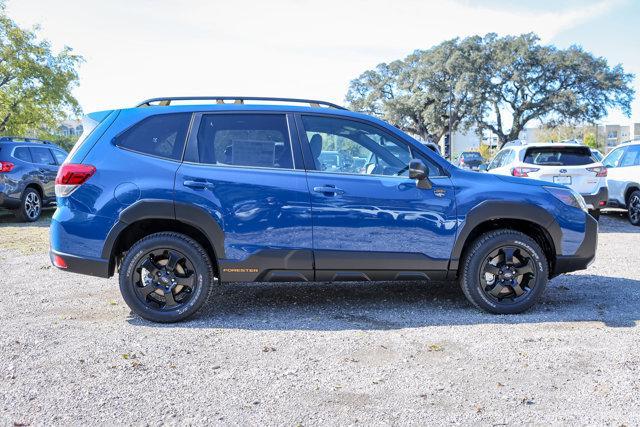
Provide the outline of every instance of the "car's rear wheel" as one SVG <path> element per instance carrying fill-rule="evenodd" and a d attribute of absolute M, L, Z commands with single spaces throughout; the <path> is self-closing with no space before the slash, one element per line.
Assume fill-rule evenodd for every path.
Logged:
<path fill-rule="evenodd" d="M 120 271 L 120 290 L 125 301 L 132 311 L 141 317 L 156 322 L 170 323 L 186 319 L 198 311 L 207 300 L 212 290 L 215 277 L 210 258 L 201 245 L 189 237 L 179 233 L 165 232 L 150 235 L 135 243 L 124 258 Z"/>
<path fill-rule="evenodd" d="M 523 233 L 511 230 L 496 230 L 481 235 L 469 247 L 463 260 L 460 275 L 460 284 L 465 295 L 471 303 L 486 311 L 497 314 L 512 314 L 524 312 L 536 303 L 544 291 L 548 280 L 548 263 L 543 251 L 536 241 Z"/>
<path fill-rule="evenodd" d="M 630 196 L 627 204 L 629 221 L 636 226 L 640 226 L 640 191 L 636 190 Z"/>
<path fill-rule="evenodd" d="M 23 222 L 33 222 L 38 220 L 41 216 L 42 204 L 42 200 L 39 192 L 33 188 L 27 188 L 23 193 L 21 200 L 21 204 L 15 212 L 16 218 Z"/>

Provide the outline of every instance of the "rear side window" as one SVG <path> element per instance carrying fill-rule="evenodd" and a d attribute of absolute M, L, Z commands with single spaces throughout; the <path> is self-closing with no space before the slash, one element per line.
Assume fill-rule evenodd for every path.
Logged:
<path fill-rule="evenodd" d="M 590 149 L 586 147 L 534 147 L 527 149 L 524 160 L 525 163 L 539 165 L 562 166 L 576 166 L 589 164 L 594 162 Z"/>
<path fill-rule="evenodd" d="M 56 165 L 56 161 L 48 148 L 40 147 L 30 147 L 29 150 L 34 163 L 39 164 Z"/>
<path fill-rule="evenodd" d="M 198 155 L 200 163 L 218 165 L 225 165 L 293 169 L 293 163 L 287 123 L 285 115 L 273 114 L 210 114 L 202 117 L 197 136 Z"/>
<path fill-rule="evenodd" d="M 191 113 L 181 113 L 177 114 L 165 114 L 148 117 L 132 127 L 116 138 L 115 144 L 119 147 L 138 152 L 160 157 L 176 160 L 181 159 L 186 136 L 191 116 Z"/>
<path fill-rule="evenodd" d="M 28 148 L 26 147 L 18 147 L 14 149 L 13 157 L 19 160 L 31 163 L 32 161 L 31 155 Z"/>
<path fill-rule="evenodd" d="M 640 146 L 632 146 L 627 149 L 622 158 L 619 166 L 621 167 L 636 166 L 640 165 Z"/>

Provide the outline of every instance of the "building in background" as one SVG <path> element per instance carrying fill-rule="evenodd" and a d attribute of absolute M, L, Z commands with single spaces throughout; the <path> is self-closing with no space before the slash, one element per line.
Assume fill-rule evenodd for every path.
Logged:
<path fill-rule="evenodd" d="M 58 133 L 63 136 L 79 136 L 82 134 L 83 130 L 82 122 L 79 120 L 73 120 L 69 119 L 61 122 L 58 128 Z"/>

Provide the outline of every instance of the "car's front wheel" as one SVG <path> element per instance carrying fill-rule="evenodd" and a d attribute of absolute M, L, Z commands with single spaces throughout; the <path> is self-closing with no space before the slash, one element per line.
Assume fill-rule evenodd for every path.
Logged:
<path fill-rule="evenodd" d="M 23 193 L 21 200 L 21 204 L 15 212 L 17 219 L 24 222 L 33 222 L 38 220 L 41 216 L 42 204 L 42 200 L 39 192 L 33 188 L 27 188 Z"/>
<path fill-rule="evenodd" d="M 630 196 L 627 204 L 628 210 L 628 216 L 629 220 L 632 224 L 636 226 L 640 226 L 640 191 L 636 190 Z"/>
<path fill-rule="evenodd" d="M 520 232 L 505 229 L 488 232 L 478 237 L 467 250 L 463 260 L 459 277 L 462 289 L 468 300 L 476 306 L 486 311 L 497 314 L 512 314 L 524 312 L 537 302 L 545 289 L 548 279 L 548 264 L 544 252 L 535 240 Z"/>
<path fill-rule="evenodd" d="M 150 235 L 140 240 L 132 246 L 123 260 L 119 274 L 120 290 L 127 305 L 139 316 L 151 321 L 167 323 L 180 321 L 186 319 L 198 311 L 207 300 L 212 290 L 215 276 L 209 256 L 200 244 L 183 234 L 171 232 L 163 232 Z"/>

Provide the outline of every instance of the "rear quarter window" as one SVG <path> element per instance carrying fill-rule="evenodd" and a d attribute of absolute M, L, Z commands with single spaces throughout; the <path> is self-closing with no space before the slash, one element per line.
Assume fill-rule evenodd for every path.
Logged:
<path fill-rule="evenodd" d="M 588 147 L 533 147 L 526 150 L 524 162 L 529 164 L 555 166 L 576 166 L 589 164 L 595 162 L 591 152 Z"/>
<path fill-rule="evenodd" d="M 13 153 L 13 157 L 16 159 L 27 162 L 31 163 L 32 161 L 31 155 L 28 148 L 26 147 L 16 147 Z"/>
<path fill-rule="evenodd" d="M 164 114 L 147 117 L 115 138 L 115 145 L 122 148 L 141 153 L 176 160 L 181 159 L 187 133 L 191 116 L 191 113 L 179 113 L 175 114 Z"/>

